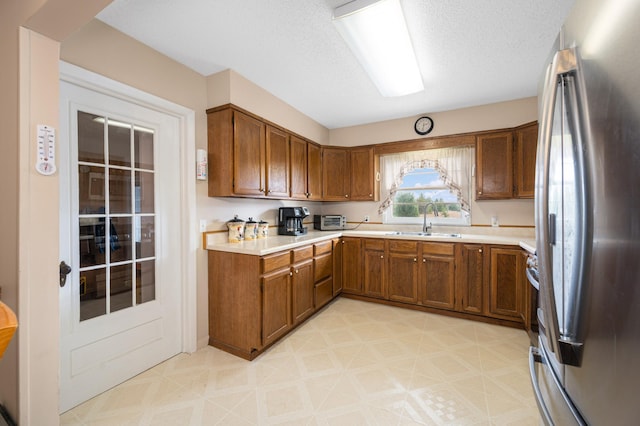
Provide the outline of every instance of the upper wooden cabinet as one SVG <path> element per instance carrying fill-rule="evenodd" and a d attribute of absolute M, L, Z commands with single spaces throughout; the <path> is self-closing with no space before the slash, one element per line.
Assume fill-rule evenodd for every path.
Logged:
<path fill-rule="evenodd" d="M 374 175 L 374 153 L 372 147 L 360 148 L 346 148 L 322 147 L 323 200 L 327 201 L 371 201 L 376 199 Z"/>
<path fill-rule="evenodd" d="M 269 125 L 256 118 L 235 109 L 228 108 L 208 113 L 208 150 L 210 170 L 209 185 L 209 196 L 237 196 L 285 198 L 289 196 L 289 171 L 290 167 L 289 136 L 286 132 Z"/>
<path fill-rule="evenodd" d="M 373 147 L 367 148 L 352 148 L 350 151 L 350 200 L 371 201 L 375 200 L 374 161 Z"/>
<path fill-rule="evenodd" d="M 476 200 L 520 198 L 533 198 L 535 181 L 535 167 L 537 143 L 538 123 L 534 122 L 519 127 L 511 131 L 492 133 L 477 136 L 476 145 Z"/>
<path fill-rule="evenodd" d="M 514 196 L 517 198 L 533 198 L 535 185 L 535 171 L 538 131 L 538 123 L 532 123 L 515 129 L 515 165 L 514 169 L 515 177 L 515 192 Z"/>
<path fill-rule="evenodd" d="M 511 198 L 513 193 L 513 133 L 509 131 L 478 136 L 476 146 L 476 199 L 480 200 L 493 199 L 502 199 Z"/>
<path fill-rule="evenodd" d="M 290 164 L 289 135 L 283 131 L 266 125 L 266 159 L 265 166 L 266 174 L 264 194 L 269 197 L 282 198 L 289 197 L 289 180 Z"/>
<path fill-rule="evenodd" d="M 321 150 L 320 146 L 295 136 L 291 136 L 290 141 L 291 165 L 291 198 L 305 200 L 322 200 L 322 179 Z"/>
<path fill-rule="evenodd" d="M 346 148 L 336 148 L 322 147 L 322 174 L 323 200 L 330 201 L 348 201 L 350 196 L 350 172 L 350 151 Z"/>

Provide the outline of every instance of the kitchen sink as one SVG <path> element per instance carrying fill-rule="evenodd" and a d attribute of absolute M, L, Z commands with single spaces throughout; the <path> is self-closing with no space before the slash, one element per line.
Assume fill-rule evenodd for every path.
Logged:
<path fill-rule="evenodd" d="M 404 232 L 396 231 L 394 232 L 388 232 L 387 235 L 408 236 L 417 236 L 430 237 L 451 238 L 461 238 L 461 234 L 457 233 L 443 233 L 421 232 Z"/>

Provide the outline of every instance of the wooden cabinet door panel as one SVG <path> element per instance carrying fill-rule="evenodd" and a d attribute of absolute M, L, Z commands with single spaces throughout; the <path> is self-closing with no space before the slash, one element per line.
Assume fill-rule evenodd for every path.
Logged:
<path fill-rule="evenodd" d="M 320 308 L 330 301 L 333 297 L 333 281 L 331 277 L 315 284 L 315 308 L 316 310 Z"/>
<path fill-rule="evenodd" d="M 482 245 L 470 244 L 461 244 L 460 264 L 456 271 L 456 275 L 459 303 L 457 309 L 464 312 L 479 314 L 484 313 L 484 250 Z"/>
<path fill-rule="evenodd" d="M 408 303 L 417 303 L 418 297 L 417 293 L 418 275 L 418 271 L 417 252 L 411 253 L 398 253 L 390 252 L 388 256 L 389 265 L 388 282 L 388 292 L 390 300 Z"/>
<path fill-rule="evenodd" d="M 331 252 L 318 256 L 314 260 L 314 281 L 317 282 L 331 276 L 333 272 L 333 256 Z"/>
<path fill-rule="evenodd" d="M 265 126 L 262 122 L 242 113 L 234 111 L 234 153 L 233 157 L 234 189 L 234 194 L 244 195 L 263 196 L 265 188 L 265 171 L 264 167 L 265 159 Z"/>
<path fill-rule="evenodd" d="M 448 257 L 429 255 L 423 255 L 420 281 L 421 301 L 423 305 L 438 308 L 454 310 L 455 306 L 455 284 L 454 279 L 455 265 L 453 257 Z"/>
<path fill-rule="evenodd" d="M 519 198 L 534 198 L 535 176 L 535 170 L 538 130 L 538 123 L 530 125 L 516 130 L 516 147 L 515 164 L 516 192 L 515 196 Z"/>
<path fill-rule="evenodd" d="M 273 342 L 288 331 L 291 326 L 291 311 L 290 300 L 291 272 L 288 268 L 280 271 L 264 276 L 262 280 L 262 307 L 263 347 Z"/>
<path fill-rule="evenodd" d="M 285 198 L 289 197 L 289 181 L 290 163 L 289 136 L 287 133 L 267 125 L 266 130 L 266 161 L 265 165 L 266 171 L 266 187 L 265 194 L 270 197 Z"/>
<path fill-rule="evenodd" d="M 490 261 L 490 279 L 489 312 L 492 316 L 521 319 L 521 314 L 524 298 L 521 282 L 521 278 L 524 274 L 520 249 L 513 249 L 492 247 Z"/>
<path fill-rule="evenodd" d="M 374 200 L 374 161 L 373 148 L 365 148 L 361 149 L 355 148 L 350 151 L 350 172 L 351 176 L 350 189 L 350 200 Z"/>
<path fill-rule="evenodd" d="M 477 161 L 476 174 L 476 199 L 507 199 L 513 197 L 513 136 L 512 132 L 497 133 L 478 136 L 477 140 L 476 163 Z"/>
<path fill-rule="evenodd" d="M 332 240 L 333 250 L 333 296 L 337 295 L 342 291 L 343 285 L 343 270 L 342 266 L 343 262 L 343 247 L 342 238 L 337 238 Z"/>
<path fill-rule="evenodd" d="M 363 259 L 364 265 L 363 271 L 364 273 L 364 294 L 367 296 L 379 298 L 386 298 L 385 283 L 384 284 L 385 270 L 385 260 L 384 251 L 378 250 L 365 250 Z"/>
<path fill-rule="evenodd" d="M 323 189 L 322 160 L 322 155 L 321 148 L 319 145 L 312 143 L 307 143 L 307 158 L 308 162 L 307 167 L 307 198 L 310 200 L 322 200 Z"/>
<path fill-rule="evenodd" d="M 322 168 L 323 182 L 322 186 L 323 192 L 323 199 L 333 201 L 345 201 L 349 200 L 350 186 L 350 182 L 349 163 L 350 159 L 348 150 L 343 148 L 328 148 L 324 147 L 322 150 Z"/>
<path fill-rule="evenodd" d="M 291 136 L 290 141 L 290 151 L 291 155 L 290 162 L 291 166 L 290 183 L 291 197 L 297 199 L 307 199 L 307 181 L 308 169 L 307 142 L 294 136 Z"/>
<path fill-rule="evenodd" d="M 342 291 L 350 293 L 359 294 L 363 294 L 363 288 L 361 278 L 361 269 L 362 265 L 361 260 L 361 241 L 359 238 L 343 237 L 342 242 Z"/>
<path fill-rule="evenodd" d="M 309 260 L 293 266 L 292 287 L 292 297 L 293 323 L 296 324 L 302 321 L 312 314 L 314 309 L 314 291 L 313 268 L 313 261 Z"/>

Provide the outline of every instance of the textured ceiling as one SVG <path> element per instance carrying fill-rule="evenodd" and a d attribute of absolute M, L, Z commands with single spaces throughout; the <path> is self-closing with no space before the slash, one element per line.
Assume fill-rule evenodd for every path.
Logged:
<path fill-rule="evenodd" d="M 97 16 L 102 21 L 206 76 L 227 69 L 232 69 L 328 128 L 336 128 L 533 96 L 549 50 L 574 0 L 401 0 L 425 85 L 424 92 L 396 98 L 382 97 L 341 38 L 331 21 L 333 8 L 348 2 L 344 0 L 116 0 Z"/>

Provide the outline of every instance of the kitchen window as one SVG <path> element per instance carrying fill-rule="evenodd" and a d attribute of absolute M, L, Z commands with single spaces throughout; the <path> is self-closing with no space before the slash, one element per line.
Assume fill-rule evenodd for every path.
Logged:
<path fill-rule="evenodd" d="M 381 193 L 383 201 L 379 209 L 385 223 L 412 224 L 421 224 L 426 210 L 427 220 L 435 225 L 469 225 L 471 213 L 470 208 L 471 178 L 474 155 L 474 148 L 465 146 L 421 151 L 408 152 L 381 157 Z"/>

